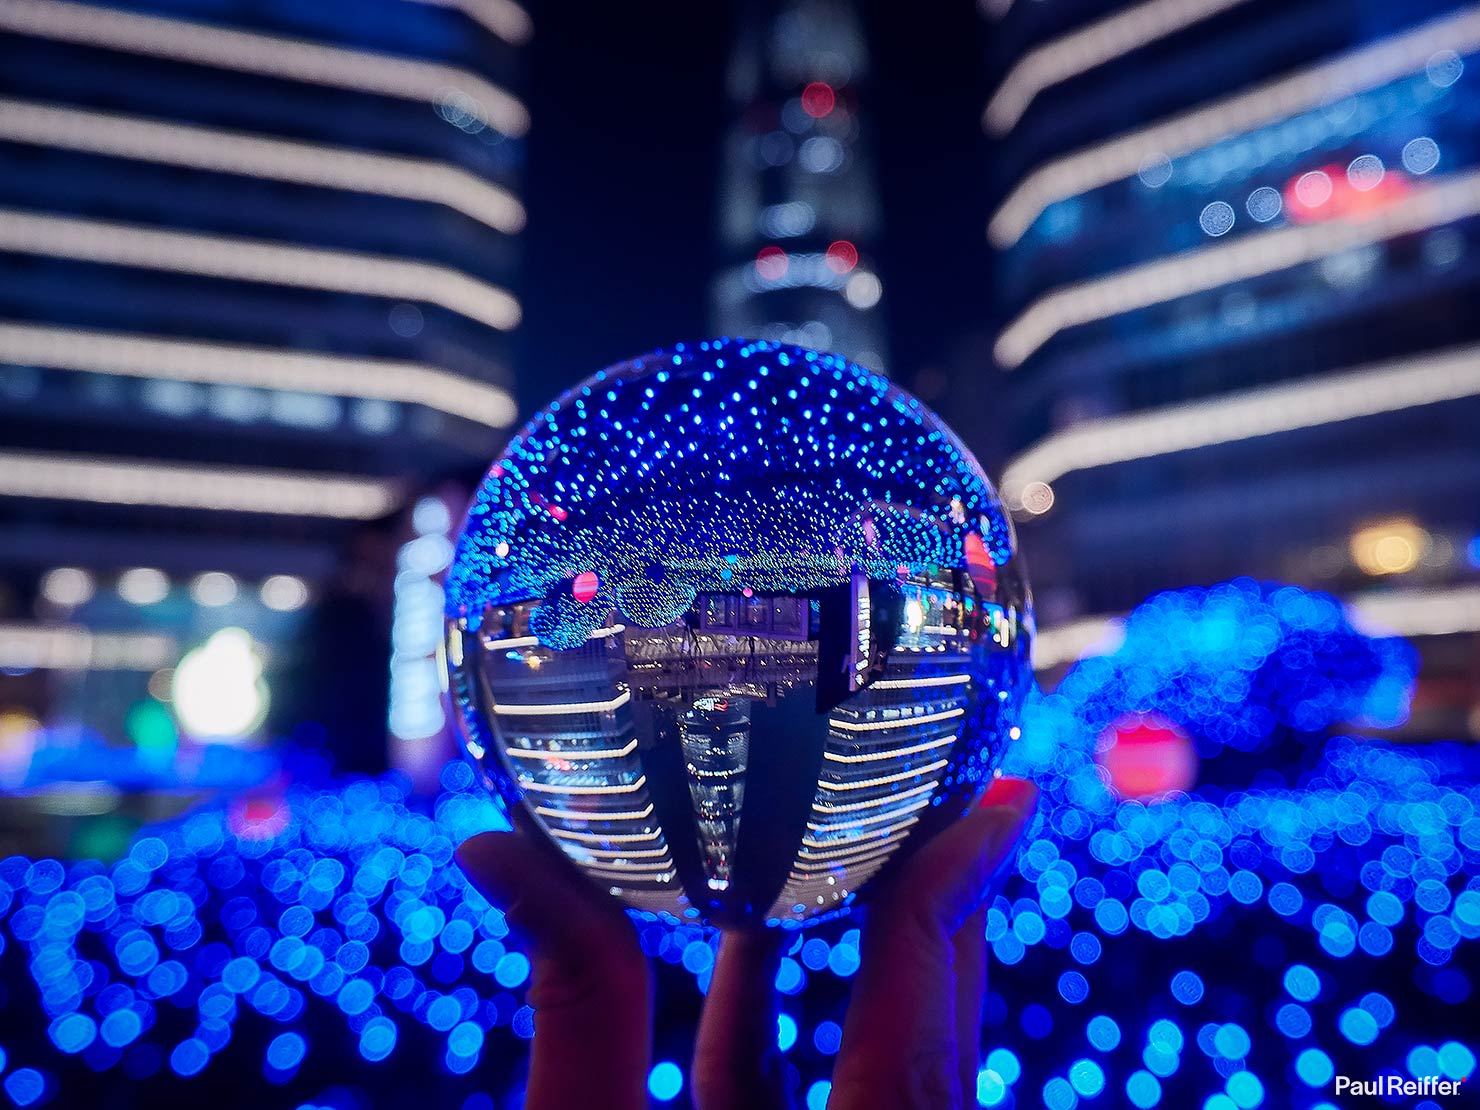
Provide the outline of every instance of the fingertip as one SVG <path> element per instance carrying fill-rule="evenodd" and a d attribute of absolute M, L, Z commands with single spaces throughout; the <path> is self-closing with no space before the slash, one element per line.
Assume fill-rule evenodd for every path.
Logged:
<path fill-rule="evenodd" d="M 1039 794 L 1037 786 L 1029 780 L 1013 776 L 1002 775 L 995 778 L 979 803 L 980 808 L 1001 807 L 1028 815 L 1036 810 Z"/>

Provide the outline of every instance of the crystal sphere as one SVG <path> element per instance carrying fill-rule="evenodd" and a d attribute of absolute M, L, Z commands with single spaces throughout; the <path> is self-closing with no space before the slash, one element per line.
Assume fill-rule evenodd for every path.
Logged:
<path fill-rule="evenodd" d="M 723 339 L 651 353 L 597 373 L 540 412 L 512 440 L 475 494 L 447 581 L 447 649 L 451 691 L 464 749 L 487 787 L 552 839 L 594 882 L 636 910 L 665 919 L 791 927 L 847 911 L 870 881 L 967 809 L 982 792 L 1011 736 L 1030 674 L 1031 603 L 1010 521 L 976 460 L 937 415 L 888 380 L 840 357 L 773 343 Z"/>

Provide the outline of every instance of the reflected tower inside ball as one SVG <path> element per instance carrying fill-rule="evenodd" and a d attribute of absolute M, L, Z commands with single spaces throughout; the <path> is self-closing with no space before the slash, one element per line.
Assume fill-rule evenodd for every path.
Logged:
<path fill-rule="evenodd" d="M 526 815 L 595 881 L 637 910 L 675 919 L 796 925 L 847 910 L 870 880 L 962 812 L 981 791 L 1011 735 L 1028 674 L 1031 606 L 1008 519 L 976 461 L 935 414 L 883 378 L 838 357 L 770 343 L 721 340 L 639 358 L 597 374 L 531 420 L 489 472 L 470 511 L 448 582 L 448 653 L 452 692 L 466 750 L 490 789 Z"/>

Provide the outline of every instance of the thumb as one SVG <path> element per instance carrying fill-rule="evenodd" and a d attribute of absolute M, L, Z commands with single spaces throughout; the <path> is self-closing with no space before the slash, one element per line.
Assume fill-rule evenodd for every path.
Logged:
<path fill-rule="evenodd" d="M 994 877 L 1011 859 L 1018 840 L 1036 806 L 1037 789 L 1023 780 L 1007 779 L 994 784 L 981 806 L 927 843 L 873 898 L 863 932 L 862 963 L 845 1026 L 842 1050 L 835 1070 L 832 1101 L 841 1110 L 868 1110 L 901 1107 L 950 1107 L 963 1105 L 959 1046 L 957 949 L 953 937 L 985 898 Z"/>

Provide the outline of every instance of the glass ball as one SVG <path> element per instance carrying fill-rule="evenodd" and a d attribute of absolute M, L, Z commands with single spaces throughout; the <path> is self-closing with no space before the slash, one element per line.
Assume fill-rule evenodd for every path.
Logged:
<path fill-rule="evenodd" d="M 462 745 L 487 787 L 556 843 L 594 882 L 636 910 L 664 919 L 792 927 L 847 911 L 871 882 L 978 799 L 1011 736 L 1030 675 L 1031 603 L 1010 521 L 977 461 L 937 415 L 889 380 L 840 357 L 775 343 L 723 339 L 646 355 L 599 372 L 543 410 L 516 435 L 475 494 L 447 581 L 447 657 Z"/>

